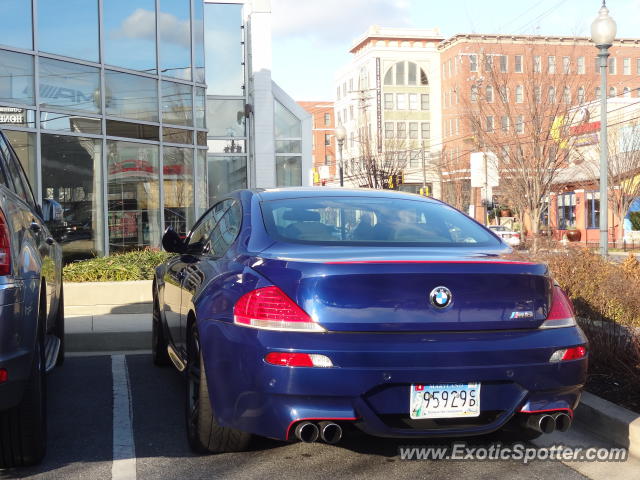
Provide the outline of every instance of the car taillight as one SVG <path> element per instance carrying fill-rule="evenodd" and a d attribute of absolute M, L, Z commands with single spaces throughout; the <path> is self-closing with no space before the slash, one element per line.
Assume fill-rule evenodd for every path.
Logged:
<path fill-rule="evenodd" d="M 520 238 L 520 233 L 515 233 L 514 232 L 513 237 L 518 238 Z"/>
<path fill-rule="evenodd" d="M 11 272 L 11 267 L 10 234 L 7 221 L 4 214 L 0 209 L 0 275 L 9 275 Z"/>
<path fill-rule="evenodd" d="M 8 379 L 8 373 L 6 369 L 0 369 L 0 383 L 3 383 L 7 381 Z"/>
<path fill-rule="evenodd" d="M 564 292 L 558 285 L 553 285 L 552 304 L 547 318 L 539 328 L 553 328 L 568 327 L 576 325 L 575 317 L 573 307 L 571 301 Z"/>
<path fill-rule="evenodd" d="M 586 347 L 582 346 L 573 347 L 564 349 L 557 350 L 553 353 L 549 361 L 553 363 L 556 363 L 561 361 L 574 360 L 580 359 L 585 357 L 587 352 Z"/>
<path fill-rule="evenodd" d="M 333 366 L 331 359 L 325 355 L 301 353 L 283 352 L 270 352 L 265 357 L 265 361 L 270 364 L 274 365 L 292 367 L 315 367 L 328 368 Z"/>
<path fill-rule="evenodd" d="M 234 324 L 263 329 L 288 331 L 325 332 L 324 328 L 318 324 L 279 288 L 275 286 L 269 286 L 252 291 L 242 296 L 234 306 Z"/>

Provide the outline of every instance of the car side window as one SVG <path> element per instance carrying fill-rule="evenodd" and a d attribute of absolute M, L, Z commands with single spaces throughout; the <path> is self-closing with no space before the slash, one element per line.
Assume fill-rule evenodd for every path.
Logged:
<path fill-rule="evenodd" d="M 201 219 L 196 225 L 189 236 L 187 247 L 187 251 L 191 253 L 208 253 L 210 246 L 208 241 L 215 227 L 234 200 L 228 199 L 220 202 L 213 206 Z"/>
<path fill-rule="evenodd" d="M 3 185 L 9 187 L 11 183 L 8 183 L 7 178 L 5 174 L 6 162 L 4 155 L 4 152 L 0 151 L 0 185 Z"/>
<path fill-rule="evenodd" d="M 225 212 L 216 225 L 210 237 L 208 250 L 213 256 L 218 257 L 224 255 L 236 238 L 239 233 L 242 221 L 242 209 L 239 201 L 234 201 Z"/>
<path fill-rule="evenodd" d="M 9 175 L 12 179 L 15 193 L 27 203 L 33 207 L 35 207 L 35 202 L 28 183 L 26 183 L 26 178 L 22 169 L 14 155 L 13 155 L 9 146 L 4 137 L 0 136 L 0 148 L 5 158 L 5 164 L 7 167 Z"/>

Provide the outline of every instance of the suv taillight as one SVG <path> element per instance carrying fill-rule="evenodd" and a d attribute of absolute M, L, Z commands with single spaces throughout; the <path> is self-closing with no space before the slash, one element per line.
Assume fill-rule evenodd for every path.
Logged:
<path fill-rule="evenodd" d="M 4 213 L 0 209 L 0 276 L 11 274 L 11 268 L 10 233 L 7 221 Z"/>
<path fill-rule="evenodd" d="M 568 327 L 576 325 L 574 310 L 571 301 L 562 289 L 555 283 L 553 287 L 552 304 L 547 318 L 539 328 L 553 328 Z"/>
<path fill-rule="evenodd" d="M 262 329 L 288 331 L 322 332 L 326 330 L 317 323 L 279 288 L 275 286 L 270 286 L 254 290 L 242 296 L 234 306 L 234 323 L 245 326 Z"/>

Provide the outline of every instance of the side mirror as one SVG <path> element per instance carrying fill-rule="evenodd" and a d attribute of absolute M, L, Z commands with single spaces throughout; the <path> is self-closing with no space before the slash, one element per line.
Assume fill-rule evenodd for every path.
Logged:
<path fill-rule="evenodd" d="M 165 232 L 162 238 L 162 245 L 165 251 L 172 253 L 183 253 L 185 249 L 185 245 L 183 241 L 180 237 L 177 232 L 170 227 L 168 227 Z"/>

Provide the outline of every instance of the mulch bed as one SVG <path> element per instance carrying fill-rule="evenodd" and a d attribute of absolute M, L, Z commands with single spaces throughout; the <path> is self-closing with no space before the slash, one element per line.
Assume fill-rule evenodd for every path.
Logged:
<path fill-rule="evenodd" d="M 590 392 L 614 403 L 640 414 L 640 386 L 634 381 L 624 378 L 620 375 L 616 375 L 609 372 L 599 372 L 590 367 L 589 375 L 585 389 Z"/>

